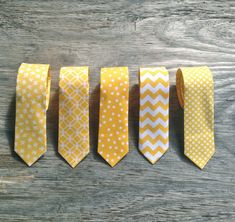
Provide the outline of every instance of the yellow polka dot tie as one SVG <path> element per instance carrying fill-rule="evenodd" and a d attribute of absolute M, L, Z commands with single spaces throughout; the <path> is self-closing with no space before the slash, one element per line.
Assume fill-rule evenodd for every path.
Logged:
<path fill-rule="evenodd" d="M 49 65 L 43 64 L 30 64 L 22 63 L 19 69 L 17 78 L 16 99 L 16 112 L 15 135 L 15 151 L 25 162 L 29 167 L 36 161 L 46 152 L 46 111 L 49 105 L 50 85 Z"/>
<path fill-rule="evenodd" d="M 59 84 L 60 88 L 59 99 L 59 146 L 58 150 L 62 157 L 74 168 L 89 152 L 89 95 L 88 72 L 88 67 L 63 67 L 60 71 L 60 80 Z"/>
<path fill-rule="evenodd" d="M 162 157 L 162 156 L 167 150 L 169 146 L 168 136 L 169 110 L 169 75 L 167 70 L 163 67 L 158 67 L 154 68 L 140 68 L 140 109 L 139 132 L 139 149 L 142 154 L 153 164 Z"/>
<path fill-rule="evenodd" d="M 101 68 L 100 104 L 99 131 L 98 152 L 112 167 L 116 165 L 128 152 L 128 108 L 129 88 L 129 84 L 128 67 L 117 67 L 113 68 Z"/>
<path fill-rule="evenodd" d="M 213 79 L 212 74 L 208 67 L 185 67 L 177 70 L 176 76 L 176 81 L 177 93 L 180 104 L 183 109 L 184 107 L 184 154 L 195 163 L 198 167 L 202 169 L 207 163 L 214 153 L 215 152 L 214 135 L 214 90 Z"/>

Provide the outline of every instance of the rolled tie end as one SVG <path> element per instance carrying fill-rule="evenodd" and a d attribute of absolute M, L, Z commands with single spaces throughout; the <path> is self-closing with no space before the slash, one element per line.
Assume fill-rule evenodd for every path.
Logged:
<path fill-rule="evenodd" d="M 180 105 L 183 110 L 184 106 L 184 81 L 181 68 L 179 68 L 176 73 L 176 85 L 177 95 L 179 102 Z"/>

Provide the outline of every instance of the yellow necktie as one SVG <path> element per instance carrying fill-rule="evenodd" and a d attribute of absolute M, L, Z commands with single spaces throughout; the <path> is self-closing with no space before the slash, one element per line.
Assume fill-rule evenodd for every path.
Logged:
<path fill-rule="evenodd" d="M 128 67 L 116 67 L 114 68 L 101 68 L 100 104 L 99 125 L 99 131 L 98 152 L 112 167 L 116 165 L 128 152 L 128 106 L 129 90 L 129 86 Z"/>
<path fill-rule="evenodd" d="M 58 150 L 62 157 L 74 168 L 89 152 L 89 94 L 88 71 L 88 67 L 62 67 L 60 71 L 60 80 L 59 84 L 60 88 L 59 99 L 59 146 Z"/>
<path fill-rule="evenodd" d="M 169 146 L 168 136 L 169 112 L 169 75 L 167 70 L 163 67 L 158 67 L 154 68 L 140 68 L 140 109 L 139 132 L 139 149 L 146 158 L 153 164 L 166 152 Z"/>
<path fill-rule="evenodd" d="M 25 162 L 29 167 L 36 161 L 46 152 L 46 111 L 48 107 L 49 103 L 50 87 L 50 82 L 49 65 L 45 64 L 30 64 L 22 63 L 19 69 L 17 78 L 16 99 L 16 112 L 15 135 L 15 151 Z"/>
<path fill-rule="evenodd" d="M 202 169 L 207 163 L 214 153 L 215 152 L 214 135 L 214 90 L 213 79 L 212 74 L 208 67 L 185 67 L 177 70 L 176 77 L 176 81 L 177 93 L 180 104 L 183 109 L 184 107 L 184 154 L 195 163 L 198 167 Z"/>

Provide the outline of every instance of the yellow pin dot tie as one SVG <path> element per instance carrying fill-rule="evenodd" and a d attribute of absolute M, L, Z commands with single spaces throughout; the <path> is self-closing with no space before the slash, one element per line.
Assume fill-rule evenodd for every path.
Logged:
<path fill-rule="evenodd" d="M 141 153 L 153 164 L 166 152 L 169 146 L 168 136 L 169 112 L 169 75 L 167 70 L 163 67 L 158 67 L 154 68 L 140 68 L 140 109 L 139 132 L 139 148 Z"/>
<path fill-rule="evenodd" d="M 113 68 L 101 68 L 100 102 L 99 131 L 98 152 L 112 167 L 116 165 L 128 152 L 128 108 L 129 88 L 129 84 L 128 67 L 117 67 Z"/>
<path fill-rule="evenodd" d="M 176 81 L 177 93 L 180 105 L 184 110 L 184 154 L 200 168 L 203 169 L 214 153 L 215 152 L 214 135 L 214 90 L 213 77 L 211 72 L 208 67 L 186 67 L 177 69 L 176 77 Z"/>
<path fill-rule="evenodd" d="M 60 88 L 59 99 L 59 145 L 58 150 L 62 157 L 74 168 L 81 160 L 85 158 L 89 152 L 90 148 L 89 147 L 89 92 L 88 71 L 88 67 L 62 67 L 60 71 L 60 80 L 59 84 Z"/>
<path fill-rule="evenodd" d="M 25 162 L 29 167 L 36 161 L 45 153 L 47 149 L 46 144 L 46 111 L 48 107 L 49 103 L 50 89 L 50 82 L 49 65 L 45 64 L 30 64 L 22 63 L 19 69 L 17 78 L 16 97 L 16 112 L 15 135 L 15 151 Z"/>

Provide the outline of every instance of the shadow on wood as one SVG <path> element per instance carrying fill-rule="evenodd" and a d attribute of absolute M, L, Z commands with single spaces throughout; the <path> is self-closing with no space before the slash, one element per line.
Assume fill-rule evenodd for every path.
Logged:
<path fill-rule="evenodd" d="M 8 140 L 8 143 L 10 148 L 11 154 L 14 159 L 18 161 L 23 162 L 22 160 L 17 154 L 14 150 L 14 146 L 15 128 L 15 120 L 16 114 L 15 116 L 16 108 L 16 94 L 15 92 L 11 99 L 10 105 L 9 106 L 6 120 L 5 124 L 5 128 L 6 136 Z"/>
<path fill-rule="evenodd" d="M 99 110 L 100 92 L 100 84 L 98 84 L 95 88 L 90 94 L 89 103 L 89 125 L 90 145 L 91 153 L 92 153 L 94 158 L 108 165 L 108 163 L 99 155 L 97 151 L 98 149 L 98 138 L 99 120 Z"/>
<path fill-rule="evenodd" d="M 134 141 L 135 146 L 138 150 L 139 131 L 139 86 L 140 85 L 136 84 L 132 86 L 129 95 L 129 131 L 130 137 L 129 141 L 132 138 Z"/>
<path fill-rule="evenodd" d="M 169 133 L 170 133 L 169 137 L 169 141 L 177 143 L 170 147 L 171 150 L 171 148 L 175 149 L 176 153 L 179 155 L 180 159 L 190 164 L 194 164 L 184 155 L 184 115 L 183 109 L 180 106 L 178 101 L 176 87 L 175 85 L 171 85 L 170 88 L 169 107 Z M 171 137 L 176 139 L 174 140 L 176 141 L 171 140 Z M 171 136 L 174 134 L 175 134 L 175 136 Z"/>
<path fill-rule="evenodd" d="M 59 89 L 57 89 L 54 95 L 50 97 L 50 101 L 49 108 L 47 112 L 47 131 L 48 137 L 50 137 L 53 146 L 56 153 L 58 153 L 58 131 L 59 113 Z"/>
<path fill-rule="evenodd" d="M 130 133 L 129 142 L 132 140 L 133 140 L 134 145 L 136 148 L 140 156 L 141 155 L 148 163 L 148 161 L 139 150 L 139 116 L 140 98 L 140 93 L 139 84 L 136 84 L 132 86 L 129 94 L 129 135 Z"/>
<path fill-rule="evenodd" d="M 66 160 L 59 154 L 58 150 L 58 146 L 59 140 L 58 142 L 59 136 L 59 89 L 58 87 L 55 91 L 54 95 L 50 97 L 50 101 L 49 108 L 47 112 L 47 131 L 48 139 L 50 140 L 55 152 L 56 156 L 65 163 L 68 164 Z"/>

